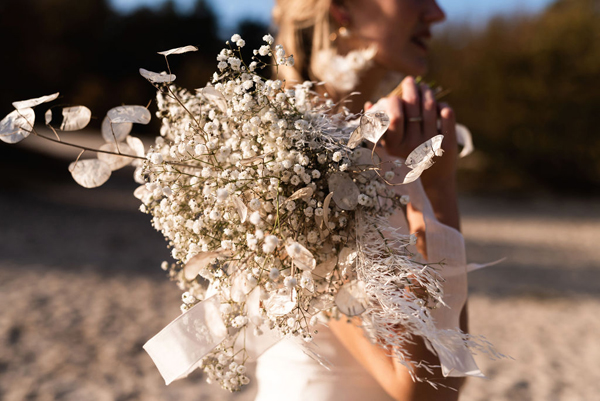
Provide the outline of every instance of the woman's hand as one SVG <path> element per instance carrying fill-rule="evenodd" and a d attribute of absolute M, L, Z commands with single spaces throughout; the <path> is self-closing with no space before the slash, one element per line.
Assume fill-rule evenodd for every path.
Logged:
<path fill-rule="evenodd" d="M 432 90 L 426 84 L 417 85 L 413 77 L 409 76 L 402 81 L 402 97 L 391 96 L 381 100 L 384 110 L 390 118 L 390 126 L 380 142 L 389 156 L 406 158 L 416 147 L 440 133 L 444 135 L 442 146 L 444 153 L 441 157 L 435 157 L 433 166 L 423 172 L 421 181 L 434 210 L 436 216 L 439 221 L 460 231 L 460 224 L 456 194 L 456 174 L 458 151 L 455 127 L 456 123 L 453 110 L 445 103 L 437 103 Z M 420 213 L 408 213 L 409 223 L 411 227 L 411 231 L 424 236 L 424 223 Z M 419 238 L 419 246 L 424 250 L 426 246 L 423 239 Z"/>
<path fill-rule="evenodd" d="M 435 163 L 421 175 L 421 180 L 426 191 L 433 190 L 438 190 L 454 183 L 456 171 L 458 148 L 455 129 L 455 119 L 453 110 L 445 103 L 437 104 L 433 91 L 425 84 L 417 85 L 413 77 L 409 76 L 402 81 L 402 98 L 392 96 L 382 100 L 385 111 L 390 118 L 390 126 L 380 142 L 388 154 L 392 156 L 405 158 L 419 145 L 439 134 L 444 134 L 444 139 L 442 143 L 443 155 L 434 159 Z M 438 119 L 441 123 L 438 131 Z"/>

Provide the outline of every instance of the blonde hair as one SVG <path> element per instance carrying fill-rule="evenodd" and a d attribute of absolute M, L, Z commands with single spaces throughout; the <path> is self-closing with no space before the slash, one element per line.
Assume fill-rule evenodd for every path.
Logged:
<path fill-rule="evenodd" d="M 294 68 L 286 68 L 279 71 L 281 77 L 291 81 L 320 80 L 315 74 L 314 63 L 314 55 L 323 50 L 329 49 L 331 45 L 330 37 L 332 30 L 332 23 L 329 10 L 333 0 L 277 0 L 273 12 L 273 19 L 279 30 L 277 37 L 277 43 L 282 44 L 287 54 L 293 54 L 295 62 Z"/>

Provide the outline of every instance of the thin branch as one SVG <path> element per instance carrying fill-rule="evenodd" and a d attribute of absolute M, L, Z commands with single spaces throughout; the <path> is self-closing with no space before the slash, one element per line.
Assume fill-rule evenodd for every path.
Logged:
<path fill-rule="evenodd" d="M 57 132 L 55 128 L 49 124 L 47 126 L 51 129 L 56 136 L 58 141 L 61 141 L 62 142 L 60 137 Z"/>
<path fill-rule="evenodd" d="M 57 143 L 77 148 L 85 151 L 89 151 L 119 156 L 132 158 L 133 159 L 146 160 L 146 158 L 144 157 L 137 156 L 126 154 L 115 153 L 115 152 L 96 149 L 76 144 L 59 140 L 43 135 L 39 133 L 34 129 L 32 129 L 32 133 L 37 136 L 44 139 Z"/>
<path fill-rule="evenodd" d="M 130 158 L 140 160 L 147 160 L 147 158 L 139 156 L 119 153 L 98 149 L 88 147 L 69 142 L 66 142 L 62 140 L 58 140 L 41 134 L 34 129 L 32 129 L 31 132 L 38 137 L 56 143 L 72 147 L 79 149 L 83 151 L 87 151 L 107 154 L 117 156 Z M 204 168 L 201 166 L 189 165 L 184 163 L 180 163 L 172 162 L 165 161 L 164 163 L 169 165 L 198 169 Z"/>
<path fill-rule="evenodd" d="M 84 154 L 85 150 L 82 150 L 77 157 L 75 161 L 75 163 L 77 163 L 82 155 Z"/>

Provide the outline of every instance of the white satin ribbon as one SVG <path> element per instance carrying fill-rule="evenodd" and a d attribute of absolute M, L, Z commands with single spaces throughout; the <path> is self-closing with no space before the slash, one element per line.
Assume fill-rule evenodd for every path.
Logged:
<path fill-rule="evenodd" d="M 457 143 L 463 147 L 459 155 L 460 159 L 470 154 L 475 150 L 472 138 L 472 135 L 469 129 L 465 126 L 461 124 L 456 124 L 455 131 L 456 131 Z"/>
<path fill-rule="evenodd" d="M 436 218 L 432 207 L 419 180 L 417 182 L 407 185 L 411 203 L 418 210 L 422 212 L 426 228 L 426 236 L 427 254 L 429 262 L 444 261 L 438 273 L 443 277 L 444 299 L 446 305 L 432 311 L 436 327 L 439 331 L 437 341 L 431 343 L 439 358 L 443 375 L 455 377 L 468 376 L 485 377 L 478 367 L 471 353 L 460 336 L 451 334 L 460 327 L 460 315 L 466 301 L 468 289 L 466 254 L 464 238 L 460 232 L 439 222 Z"/>
<path fill-rule="evenodd" d="M 211 351 L 227 337 L 227 330 L 220 316 L 220 301 L 218 296 L 213 296 L 196 305 L 178 317 L 147 342 L 143 347 L 153 360 L 167 385 L 174 381 L 185 377 L 198 367 L 201 359 Z"/>
<path fill-rule="evenodd" d="M 485 378 L 485 375 L 481 372 L 473 358 L 471 353 L 467 347 L 465 347 L 463 340 L 455 335 L 453 331 L 439 331 L 438 342 L 444 345 L 442 347 L 432 344 L 440 360 L 443 377 L 462 377 L 467 376 Z"/>
<path fill-rule="evenodd" d="M 421 212 L 426 227 L 425 231 L 428 261 L 432 263 L 443 262 L 440 266 L 436 266 L 437 271 L 443 279 L 444 301 L 445 305 L 433 310 L 431 314 L 435 322 L 435 331 L 430 332 L 426 341 L 428 347 L 439 357 L 443 376 L 467 376 L 484 377 L 460 335 L 455 332 L 460 326 L 460 315 L 467 298 L 468 287 L 466 255 L 464 238 L 460 232 L 438 221 L 419 178 L 412 183 L 395 187 L 396 192 L 400 195 L 408 195 L 413 208 Z M 402 212 L 398 211 L 391 216 L 392 224 L 407 233 L 409 225 Z M 395 160 L 392 156 L 387 155 L 383 149 L 379 148 L 378 153 L 382 160 Z M 403 180 L 402 172 L 409 170 L 403 166 L 397 179 Z"/>
<path fill-rule="evenodd" d="M 200 360 L 208 354 L 217 346 L 229 338 L 228 333 L 220 314 L 220 299 L 218 295 L 214 295 L 196 305 L 173 321 L 145 344 L 143 347 L 153 360 L 167 385 L 176 380 L 186 377 L 199 366 Z M 276 330 L 268 328 L 266 324 L 256 324 L 261 318 L 259 312 L 260 290 L 257 286 L 249 295 L 246 304 L 250 323 L 242 329 L 235 342 L 237 348 L 245 348 L 247 356 L 252 360 L 256 360 L 260 355 L 281 340 L 280 336 Z M 260 328 L 263 333 L 259 335 L 254 333 L 253 326 Z"/>
<path fill-rule="evenodd" d="M 505 256 L 504 258 L 491 262 L 480 264 L 475 263 L 471 263 L 467 265 L 467 271 L 468 273 L 484 268 L 493 266 L 498 264 L 506 260 L 507 259 Z"/>

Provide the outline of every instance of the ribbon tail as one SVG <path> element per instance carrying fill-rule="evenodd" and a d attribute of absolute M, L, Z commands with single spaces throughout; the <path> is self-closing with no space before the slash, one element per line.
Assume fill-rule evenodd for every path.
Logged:
<path fill-rule="evenodd" d="M 208 354 L 227 337 L 227 330 L 220 315 L 220 301 L 218 296 L 213 296 L 201 302 L 174 320 L 146 343 L 143 347 L 150 356 L 161 374 L 167 386 L 174 381 L 185 377 L 198 367 L 201 359 Z"/>
<path fill-rule="evenodd" d="M 508 258 L 505 257 L 503 258 L 492 262 L 481 264 L 471 263 L 467 265 L 467 273 L 468 273 L 484 268 L 493 266 L 503 262 Z"/>
<path fill-rule="evenodd" d="M 478 367 L 470 351 L 465 345 L 463 339 L 454 332 L 445 330 L 440 333 L 439 341 L 432 342 L 432 345 L 439 357 L 443 376 L 446 377 L 461 377 L 468 376 L 485 378 L 485 376 Z"/>
<path fill-rule="evenodd" d="M 462 151 L 460 152 L 459 157 L 462 158 L 470 154 L 475 150 L 473 142 L 471 133 L 467 127 L 461 124 L 456 124 L 456 128 L 455 130 L 457 138 L 457 143 L 463 147 Z"/>
<path fill-rule="evenodd" d="M 329 371 L 335 366 L 330 361 L 319 353 L 318 345 L 314 343 L 307 343 L 302 340 L 294 339 L 293 342 L 296 345 L 304 352 L 304 354 L 308 356 L 314 360 L 327 370 Z"/>

